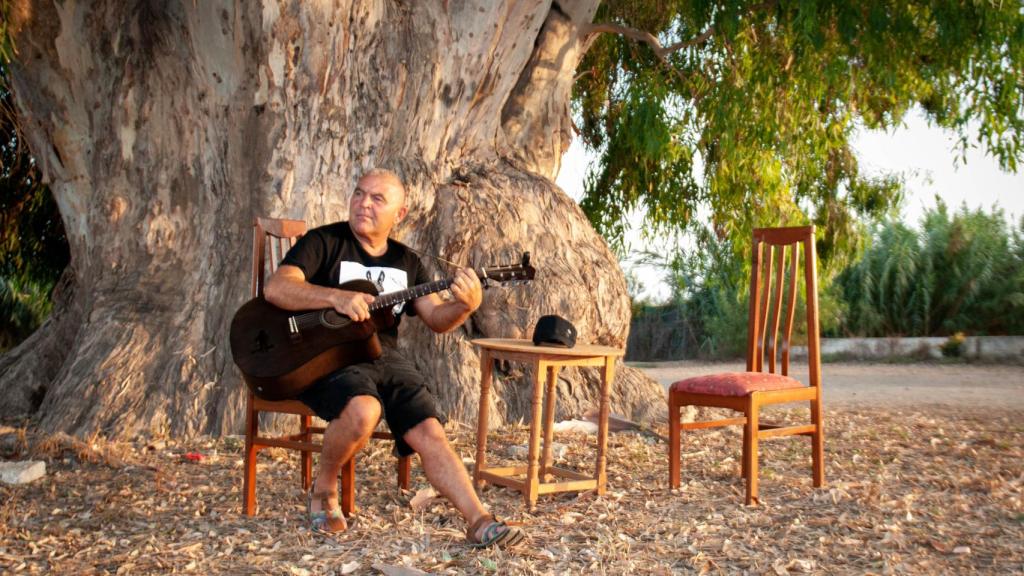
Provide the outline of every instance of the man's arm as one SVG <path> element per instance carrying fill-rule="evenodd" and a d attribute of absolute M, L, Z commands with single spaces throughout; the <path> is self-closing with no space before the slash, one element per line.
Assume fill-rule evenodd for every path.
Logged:
<path fill-rule="evenodd" d="M 298 266 L 282 265 L 268 280 L 264 289 L 264 297 L 266 301 L 282 309 L 298 311 L 303 310 L 332 308 L 356 321 L 364 321 L 370 318 L 369 305 L 376 299 L 372 295 L 358 292 L 320 286 L 307 282 L 304 273 Z"/>
<path fill-rule="evenodd" d="M 454 298 L 446 302 L 441 299 L 437 294 L 431 294 L 417 299 L 413 303 L 416 312 L 430 329 L 438 333 L 447 332 L 462 324 L 480 305 L 482 300 L 482 289 L 479 279 L 472 270 L 464 268 L 457 271 L 449 289 Z"/>

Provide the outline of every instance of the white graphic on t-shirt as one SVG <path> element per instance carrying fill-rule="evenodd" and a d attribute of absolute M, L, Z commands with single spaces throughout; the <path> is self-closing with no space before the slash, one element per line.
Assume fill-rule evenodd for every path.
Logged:
<path fill-rule="evenodd" d="M 339 284 L 354 280 L 368 280 L 374 284 L 380 294 L 403 290 L 408 287 L 408 277 L 406 271 L 390 267 L 367 267 L 360 263 L 351 261 L 341 261 L 339 265 L 339 275 L 338 280 Z M 401 314 L 405 303 L 399 303 L 392 309 L 395 315 Z"/>

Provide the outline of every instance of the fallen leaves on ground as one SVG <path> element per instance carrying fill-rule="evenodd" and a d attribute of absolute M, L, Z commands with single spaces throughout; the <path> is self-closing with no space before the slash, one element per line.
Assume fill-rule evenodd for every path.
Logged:
<path fill-rule="evenodd" d="M 0 486 L 0 573 L 133 574 L 164 573 L 227 574 L 614 574 L 741 573 L 772 574 L 845 573 L 904 574 L 1024 572 L 1024 423 L 1019 412 L 964 413 L 939 408 L 917 411 L 832 409 L 826 416 L 827 487 L 811 487 L 809 442 L 802 438 L 768 440 L 761 444 L 761 506 L 743 507 L 744 484 L 739 477 L 740 429 L 684 433 L 682 490 L 668 490 L 666 444 L 648 432 L 621 432 L 609 436 L 608 492 L 601 497 L 589 492 L 541 496 L 536 511 L 528 512 L 518 492 L 487 486 L 481 497 L 498 516 L 524 528 L 529 540 L 514 551 L 474 550 L 464 544 L 465 522 L 446 501 L 432 497 L 418 465 L 414 466 L 413 491 L 398 490 L 390 442 L 372 441 L 357 463 L 357 515 L 350 531 L 331 538 L 309 531 L 296 453 L 274 448 L 262 452 L 258 463 L 258 516 L 241 515 L 242 445 L 237 437 L 183 441 L 164 439 L 122 443 L 39 435 L 15 429 L 0 430 L 0 455 L 7 459 L 33 457 L 47 460 L 48 476 L 27 486 Z M 585 472 L 594 469 L 595 436 L 568 432 L 556 438 L 568 447 L 562 463 Z M 497 466 L 528 436 L 523 428 L 510 428 L 490 434 L 489 459 Z M 452 425 L 450 431 L 454 447 L 467 461 L 476 452 L 471 428 Z M 776 412 L 783 422 L 807 414 L 796 409 Z"/>

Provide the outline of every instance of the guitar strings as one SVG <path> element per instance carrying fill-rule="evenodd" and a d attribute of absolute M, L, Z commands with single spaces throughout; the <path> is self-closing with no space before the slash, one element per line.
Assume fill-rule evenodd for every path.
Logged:
<path fill-rule="evenodd" d="M 420 297 L 446 289 L 451 285 L 452 279 L 446 279 L 427 283 L 399 291 L 381 294 L 374 303 L 369 307 L 371 311 L 382 309 L 395 305 L 399 302 Z M 321 324 L 321 315 L 325 310 L 315 310 L 296 314 L 292 317 L 298 328 L 308 328 L 317 326 Z M 515 265 L 504 265 L 490 268 L 494 272 L 499 272 L 498 277 L 506 269 Z M 526 281 L 511 281 L 512 286 Z"/>
<path fill-rule="evenodd" d="M 437 290 L 431 290 L 422 294 L 417 294 L 414 287 L 402 291 L 380 295 L 373 305 L 369 306 L 371 311 L 388 307 L 397 303 L 392 295 L 408 292 L 416 297 L 442 290 L 448 287 L 443 283 L 448 282 L 450 286 L 450 279 L 430 283 L 422 286 L 437 284 Z M 316 310 L 297 314 L 292 317 L 296 323 L 297 328 L 308 328 L 317 326 L 321 323 L 320 318 L 323 310 Z M 441 257 L 411 247 L 406 245 L 407 248 L 416 254 L 436 260 L 458 268 L 463 267 L 456 263 Z"/>

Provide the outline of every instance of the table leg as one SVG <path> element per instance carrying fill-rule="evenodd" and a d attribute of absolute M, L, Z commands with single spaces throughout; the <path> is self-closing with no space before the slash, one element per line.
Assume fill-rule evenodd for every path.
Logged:
<path fill-rule="evenodd" d="M 559 366 L 548 366 L 547 371 L 547 381 L 545 402 L 544 433 L 543 455 L 541 464 L 540 475 L 544 481 L 548 481 L 549 470 L 552 464 L 552 457 L 553 425 L 555 408 L 557 375 L 559 371 Z"/>
<path fill-rule="evenodd" d="M 531 407 L 531 419 L 529 449 L 524 491 L 524 498 L 530 510 L 534 509 L 539 491 L 538 475 L 540 451 L 540 432 L 542 415 L 541 410 L 541 397 L 543 389 L 543 381 L 548 365 L 538 360 L 534 362 L 534 377 Z"/>
<path fill-rule="evenodd" d="M 609 404 L 610 389 L 614 379 L 615 365 L 615 357 L 606 355 L 602 379 L 602 383 L 599 414 L 598 447 L 597 464 L 595 474 L 597 483 L 596 494 L 603 495 L 606 491 L 606 450 L 608 430 Z"/>
<path fill-rule="evenodd" d="M 483 349 L 481 353 L 481 387 L 480 391 L 477 436 L 477 445 L 476 460 L 474 470 L 474 484 L 478 490 L 483 487 L 484 481 L 481 477 L 481 472 L 486 470 L 486 448 L 488 428 L 489 404 L 490 389 L 492 377 L 493 361 L 489 350 Z"/>

